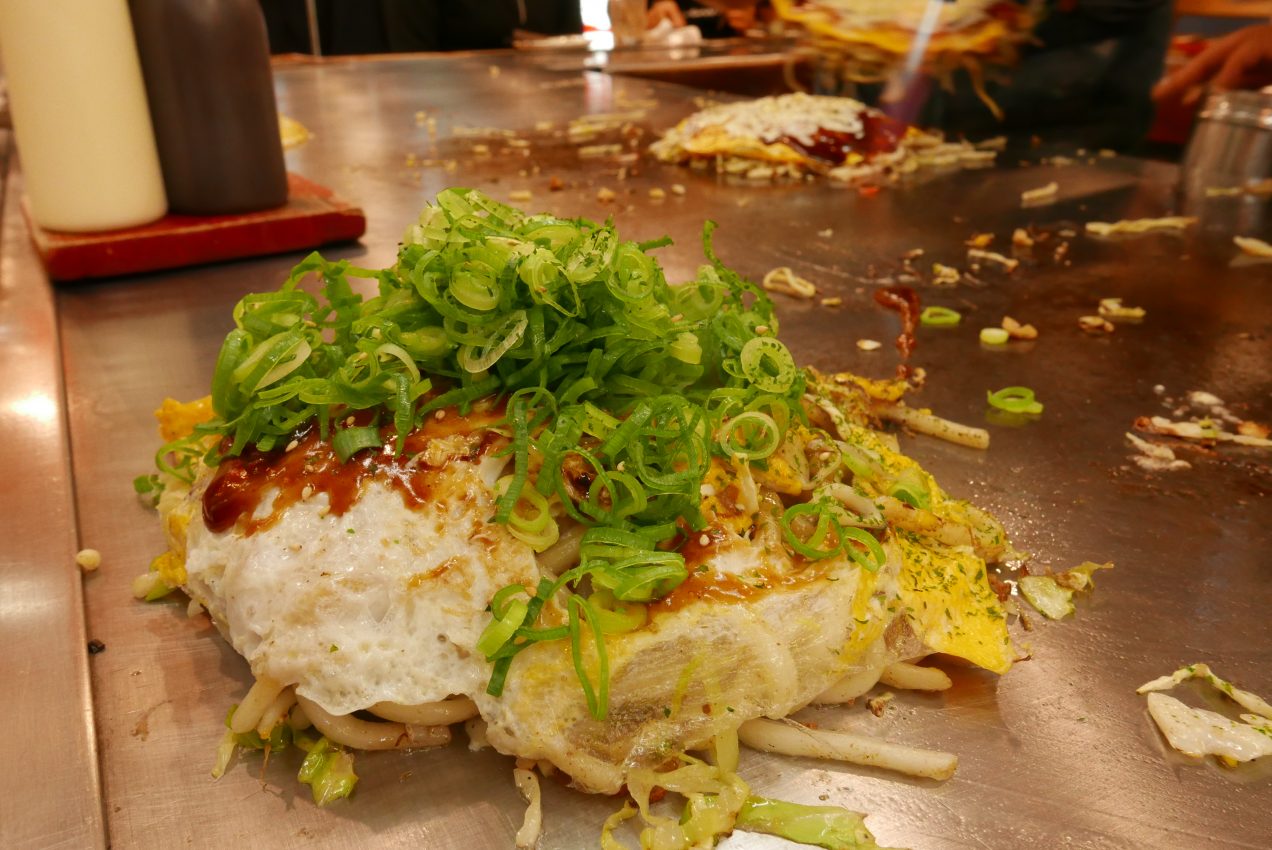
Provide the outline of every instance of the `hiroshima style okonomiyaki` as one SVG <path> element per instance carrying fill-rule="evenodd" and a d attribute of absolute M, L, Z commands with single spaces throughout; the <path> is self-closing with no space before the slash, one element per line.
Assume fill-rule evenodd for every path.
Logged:
<path fill-rule="evenodd" d="M 997 151 L 962 141 L 946 141 L 941 134 L 912 127 L 854 99 L 798 93 L 711 105 L 687 117 L 653 144 L 650 151 L 662 161 L 712 167 L 721 172 L 759 180 L 817 174 L 850 183 L 887 181 L 923 169 L 992 165 Z"/>
<path fill-rule="evenodd" d="M 243 297 L 214 369 L 207 400 L 164 403 L 159 473 L 138 483 L 156 498 L 170 547 L 134 588 L 153 600 L 180 588 L 251 666 L 255 684 L 231 713 L 216 770 L 223 772 L 236 748 L 307 750 L 300 774 L 321 804 L 350 794 L 353 751 L 435 746 L 450 741 L 453 726 L 542 772 L 561 771 L 582 792 L 629 792 L 645 821 L 644 847 L 704 847 L 736 827 L 799 837 L 792 819 L 850 832 L 861 848 L 875 846 L 856 815 L 831 808 L 790 807 L 755 796 L 736 773 L 738 742 L 781 751 L 785 746 L 768 724 L 812 703 L 849 699 L 930 652 L 946 653 L 1002 674 L 1016 656 L 985 565 L 1013 555 L 1001 526 L 983 511 L 950 496 L 878 427 L 882 416 L 940 430 L 946 423 L 903 404 L 906 384 L 800 370 L 782 341 L 768 296 L 717 260 L 705 229 L 706 262 L 691 282 L 670 286 L 650 252 L 667 242 L 623 242 L 612 225 L 526 214 L 468 190 L 443 191 L 407 231 L 394 266 L 374 271 L 310 256 L 278 290 Z M 953 762 L 931 763 L 902 747 L 856 758 L 929 776 L 948 776 Z M 649 805 L 657 787 L 683 796 L 684 812 L 670 818 Z M 634 809 L 626 805 L 605 827 L 606 842 Z"/>
<path fill-rule="evenodd" d="M 1022 46 L 1031 40 L 1041 3 L 1006 0 L 774 0 L 773 7 L 780 18 L 808 33 L 810 50 L 827 68 L 834 68 L 845 83 L 884 82 L 893 73 L 919 70 L 947 84 L 955 72 L 965 71 L 989 108 L 997 113 L 997 106 L 983 92 L 985 69 L 1008 67 L 1017 62 Z"/>

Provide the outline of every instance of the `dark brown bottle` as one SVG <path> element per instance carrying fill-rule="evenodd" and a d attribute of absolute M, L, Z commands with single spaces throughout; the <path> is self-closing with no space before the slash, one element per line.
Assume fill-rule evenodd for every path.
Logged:
<path fill-rule="evenodd" d="M 238 213 L 280 206 L 287 201 L 288 189 L 273 88 L 265 23 L 257 0 L 129 0 L 170 209 L 174 212 L 201 215 Z"/>

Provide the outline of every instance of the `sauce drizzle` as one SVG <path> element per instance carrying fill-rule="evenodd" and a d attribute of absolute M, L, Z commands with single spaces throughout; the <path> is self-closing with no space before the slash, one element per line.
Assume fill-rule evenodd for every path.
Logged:
<path fill-rule="evenodd" d="M 218 534 L 240 526 L 245 537 L 274 525 L 288 507 L 319 492 L 327 495 L 330 513 L 341 516 L 356 502 L 369 478 L 383 480 L 399 492 L 408 507 L 417 508 L 429 499 L 432 484 L 442 466 L 457 461 L 472 461 L 505 447 L 509 439 L 490 428 L 505 418 L 502 404 L 474 408 L 465 416 L 452 407 L 431 415 L 406 437 L 403 454 L 394 456 L 396 433 L 391 424 L 381 427 L 382 447 L 362 450 L 345 462 L 340 460 L 330 442 L 321 439 L 317 422 L 310 422 L 297 431 L 289 448 L 263 452 L 252 449 L 221 463 L 202 497 L 203 517 L 208 529 Z M 276 488 L 277 494 L 267 515 L 257 516 L 265 494 Z M 429 451 L 435 441 L 453 437 L 462 438 L 436 450 Z"/>
<path fill-rule="evenodd" d="M 920 309 L 920 301 L 916 292 L 908 286 L 893 285 L 874 291 L 874 300 L 884 308 L 897 311 L 900 315 L 902 327 L 895 344 L 903 361 L 898 367 L 897 376 L 903 379 L 909 376 L 910 368 L 907 363 L 916 345 L 915 331 L 917 326 Z"/>
<path fill-rule="evenodd" d="M 868 159 L 878 154 L 892 152 L 898 147 L 901 138 L 906 132 L 905 124 L 888 116 L 866 112 L 859 116 L 863 127 L 860 135 L 820 128 L 813 133 L 811 144 L 806 144 L 792 137 L 784 136 L 778 140 L 814 159 L 821 160 L 835 166 L 844 164 L 850 155 L 856 153 Z"/>

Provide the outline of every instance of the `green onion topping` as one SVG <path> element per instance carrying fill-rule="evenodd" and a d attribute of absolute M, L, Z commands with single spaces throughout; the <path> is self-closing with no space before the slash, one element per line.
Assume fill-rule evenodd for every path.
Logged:
<path fill-rule="evenodd" d="M 958 325 L 961 320 L 961 314 L 952 309 L 938 306 L 928 306 L 920 312 L 919 320 L 922 325 L 932 327 L 950 327 Z"/>
<path fill-rule="evenodd" d="M 1037 401 L 1033 390 L 1027 387 L 1019 386 L 1011 386 L 997 391 L 987 392 L 988 403 L 993 407 L 1010 413 L 1035 415 L 1043 412 L 1043 405 Z"/>
<path fill-rule="evenodd" d="M 404 453 L 407 436 L 435 411 L 497 397 L 504 403 L 510 470 L 498 483 L 493 519 L 539 552 L 555 545 L 564 516 L 586 525 L 578 566 L 532 589 L 512 585 L 497 592 L 478 648 L 493 665 L 488 692 L 500 694 L 515 655 L 541 641 L 566 641 L 593 716 L 604 717 L 609 686 L 605 636 L 640 627 L 647 615 L 644 605 L 670 594 L 688 575 L 677 542 L 704 529 L 701 487 L 714 457 L 762 466 L 804 415 L 805 376 L 780 340 L 772 304 L 765 291 L 723 266 L 712 248 L 713 222 L 703 228 L 704 263 L 690 282 L 672 287 L 649 252 L 671 241 L 623 242 L 611 223 L 526 214 L 473 190 L 447 189 L 409 227 L 392 268 L 371 271 L 313 254 L 297 265 L 278 291 L 245 295 L 234 310 L 235 326 L 222 345 L 211 380 L 213 419 L 159 451 L 159 471 L 191 482 L 200 457 L 210 466 L 248 451 L 280 451 L 300 429 L 315 423 L 343 462 L 368 449 Z M 819 502 L 787 511 L 782 527 L 791 548 L 811 559 L 842 551 L 868 567 L 879 564 L 878 550 Z"/>

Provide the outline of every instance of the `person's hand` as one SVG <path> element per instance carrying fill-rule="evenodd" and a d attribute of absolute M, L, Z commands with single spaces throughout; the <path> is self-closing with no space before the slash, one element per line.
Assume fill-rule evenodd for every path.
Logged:
<path fill-rule="evenodd" d="M 674 27 L 681 27 L 686 25 L 686 20 L 677 3 L 673 0 L 656 0 L 649 7 L 647 13 L 647 28 L 652 29 L 664 20 L 669 21 Z"/>
<path fill-rule="evenodd" d="M 1202 86 L 1207 85 L 1219 89 L 1258 88 L 1272 83 L 1272 24 L 1247 27 L 1215 41 L 1181 68 L 1161 80 L 1153 89 L 1153 98 L 1160 101 L 1180 97 L 1187 104 L 1194 102 L 1200 97 Z"/>

